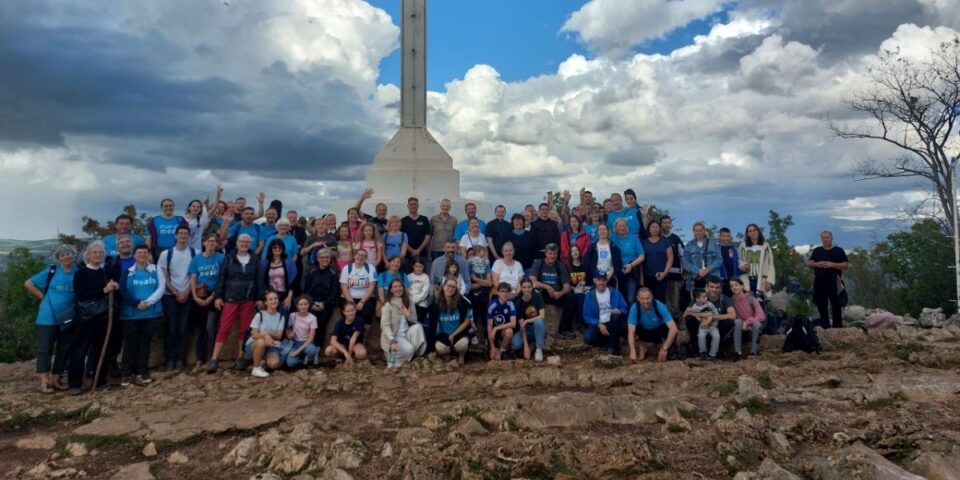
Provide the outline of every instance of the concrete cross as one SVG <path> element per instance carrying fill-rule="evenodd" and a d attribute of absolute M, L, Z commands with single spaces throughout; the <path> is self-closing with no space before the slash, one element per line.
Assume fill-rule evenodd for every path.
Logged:
<path fill-rule="evenodd" d="M 426 6 L 427 0 L 402 0 L 401 43 L 402 55 L 401 59 L 402 79 L 401 102 L 401 127 L 426 127 L 426 99 L 427 95 L 426 80 Z"/>

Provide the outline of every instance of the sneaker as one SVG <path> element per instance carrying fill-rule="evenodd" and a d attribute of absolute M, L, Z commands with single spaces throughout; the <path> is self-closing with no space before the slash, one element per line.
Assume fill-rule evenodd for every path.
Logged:
<path fill-rule="evenodd" d="M 707 358 L 709 358 L 709 361 L 713 362 L 717 362 L 718 360 L 717 356 L 715 355 L 711 355 Z"/>
<path fill-rule="evenodd" d="M 174 370 L 175 368 L 175 362 L 173 361 L 167 361 L 165 365 L 165 369 L 169 371 L 170 370 Z"/>
<path fill-rule="evenodd" d="M 621 356 L 622 354 L 621 350 L 619 349 L 612 348 L 608 348 L 607 351 L 609 355 L 616 356 Z"/>
<path fill-rule="evenodd" d="M 543 358 L 543 353 L 542 349 L 537 349 L 535 352 L 534 356 L 534 360 L 537 362 L 542 362 L 544 357 Z"/>
<path fill-rule="evenodd" d="M 477 337 L 476 336 L 472 336 L 470 342 L 470 344 L 475 346 L 479 344 L 479 341 Z"/>
<path fill-rule="evenodd" d="M 214 359 L 210 359 L 206 365 L 206 373 L 211 374 L 216 373 L 219 367 L 219 362 Z"/>
<path fill-rule="evenodd" d="M 82 394 L 82 390 L 79 388 L 70 388 L 67 394 L 71 396 L 78 396 Z"/>
<path fill-rule="evenodd" d="M 185 362 L 181 360 L 182 361 L 177 361 L 175 364 L 175 369 L 178 370 L 184 370 L 185 368 Z"/>
<path fill-rule="evenodd" d="M 264 378 L 269 377 L 270 374 L 263 368 L 263 367 L 259 366 L 253 368 L 251 374 L 252 376 L 260 378 Z"/>
<path fill-rule="evenodd" d="M 135 383 L 140 386 L 145 386 L 150 384 L 154 380 L 148 375 L 138 375 L 135 380 Z"/>
<path fill-rule="evenodd" d="M 247 368 L 247 364 L 246 360 L 242 358 L 238 358 L 235 362 L 235 368 L 238 370 L 242 371 L 246 369 Z"/>
<path fill-rule="evenodd" d="M 741 360 L 743 360 L 744 356 L 740 353 L 738 352 L 733 355 L 733 362 L 738 362 Z"/>
<path fill-rule="evenodd" d="M 576 338 L 576 335 L 571 331 L 565 331 L 563 332 L 559 332 L 555 334 L 555 336 L 562 339 L 571 340 Z"/>
<path fill-rule="evenodd" d="M 707 358 L 710 358 L 707 353 L 705 353 L 701 352 L 700 355 L 701 360 L 705 361 L 709 359 Z M 716 358 L 715 356 L 712 358 Z"/>
<path fill-rule="evenodd" d="M 132 386 L 133 382 L 133 381 L 132 377 L 128 376 L 122 377 L 122 378 L 119 386 L 126 388 Z"/>

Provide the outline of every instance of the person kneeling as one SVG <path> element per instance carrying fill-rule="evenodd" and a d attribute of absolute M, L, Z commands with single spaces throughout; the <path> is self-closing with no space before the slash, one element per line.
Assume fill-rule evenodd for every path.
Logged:
<path fill-rule="evenodd" d="M 264 362 L 270 370 L 277 370 L 282 366 L 281 355 L 281 349 L 286 327 L 287 317 L 278 311 L 279 297 L 276 292 L 267 292 L 265 299 L 265 309 L 257 312 L 250 325 L 250 335 L 245 344 L 245 354 L 252 355 L 254 367 L 251 374 L 255 377 L 262 378 L 268 377 L 269 373 L 263 367 Z"/>
<path fill-rule="evenodd" d="M 627 310 L 627 304 L 621 293 L 616 289 L 607 289 L 608 279 L 603 275 L 599 275 L 592 278 L 596 288 L 584 295 L 583 318 L 587 327 L 584 333 L 584 342 L 588 345 L 600 347 L 606 346 L 608 351 L 612 355 L 621 355 L 620 343 L 624 328 L 624 314 Z"/>
<path fill-rule="evenodd" d="M 638 340 L 644 343 L 655 343 L 662 342 L 657 359 L 658 363 L 668 360 L 668 352 L 679 332 L 666 306 L 661 302 L 653 298 L 652 292 L 649 288 L 643 287 L 638 291 L 636 303 L 631 307 L 628 318 L 628 340 L 630 351 L 630 358 L 632 362 L 637 362 L 643 359 L 647 348 L 645 344 L 641 344 L 638 352 L 636 342 Z"/>
<path fill-rule="evenodd" d="M 347 303 L 343 305 L 342 317 L 335 326 L 330 339 L 330 343 L 323 352 L 326 357 L 344 359 L 343 366 L 351 366 L 355 360 L 364 360 L 367 356 L 367 352 L 363 342 L 363 336 L 365 329 L 365 320 L 357 315 L 357 307 L 352 303 Z"/>
<path fill-rule="evenodd" d="M 521 294 L 515 299 L 518 317 L 521 317 L 518 331 L 513 335 L 511 348 L 516 351 L 522 348 L 524 359 L 529 360 L 531 356 L 530 340 L 534 341 L 535 347 L 534 359 L 538 362 L 543 361 L 543 349 L 546 335 L 545 316 L 545 304 L 541 295 L 534 291 L 532 279 L 525 278 L 521 281 L 520 288 Z"/>
<path fill-rule="evenodd" d="M 490 301 L 486 312 L 487 320 L 487 331 L 490 360 L 497 361 L 502 360 L 502 351 L 509 351 L 517 321 L 517 312 L 513 303 L 509 298 L 511 291 L 510 285 L 502 281 L 497 287 L 497 296 Z"/>
<path fill-rule="evenodd" d="M 287 339 L 283 342 L 282 357 L 287 368 L 295 368 L 302 362 L 308 365 L 313 364 L 318 350 L 314 342 L 317 331 L 317 318 L 309 312 L 312 300 L 308 295 L 301 295 L 297 301 L 297 312 L 293 314 L 287 333 Z"/>
<path fill-rule="evenodd" d="M 472 308 L 468 301 L 461 297 L 457 278 L 445 277 L 441 283 L 438 297 L 434 301 L 431 313 L 431 326 L 434 330 L 435 346 L 435 353 L 431 352 L 431 360 L 438 354 L 443 357 L 457 353 L 459 366 L 463 366 L 469 345 L 467 332 L 472 322 Z"/>

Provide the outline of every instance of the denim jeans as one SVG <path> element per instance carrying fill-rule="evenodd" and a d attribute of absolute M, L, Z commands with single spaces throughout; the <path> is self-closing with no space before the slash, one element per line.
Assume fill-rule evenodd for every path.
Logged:
<path fill-rule="evenodd" d="M 294 356 L 289 354 L 293 351 L 297 349 L 306 342 L 293 340 L 285 340 L 282 345 L 280 354 L 281 360 L 288 368 L 293 368 L 299 365 L 302 361 L 307 362 L 316 356 L 318 349 L 313 343 L 308 343 L 302 352 L 298 355 Z"/>
<path fill-rule="evenodd" d="M 546 331 L 546 327 L 543 319 L 537 318 L 527 324 L 524 328 L 524 332 L 517 331 L 513 336 L 511 343 L 512 350 L 521 350 L 523 347 L 523 339 L 522 334 L 525 334 L 528 342 L 533 341 L 537 350 L 543 349 L 545 343 Z"/>

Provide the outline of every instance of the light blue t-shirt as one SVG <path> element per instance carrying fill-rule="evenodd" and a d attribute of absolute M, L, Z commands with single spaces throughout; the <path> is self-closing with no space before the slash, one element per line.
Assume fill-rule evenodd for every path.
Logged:
<path fill-rule="evenodd" d="M 409 288 L 409 281 L 406 274 L 402 272 L 392 273 L 385 270 L 379 274 L 377 285 L 383 290 L 384 295 L 389 296 L 389 292 L 388 290 L 391 282 L 397 278 L 401 279 L 405 288 Z"/>
<path fill-rule="evenodd" d="M 260 225 L 260 229 L 262 238 L 269 238 L 277 234 L 277 229 L 275 223 L 271 225 L 265 223 Z"/>
<path fill-rule="evenodd" d="M 228 236 L 233 239 L 237 238 L 240 234 L 248 234 L 251 238 L 250 250 L 255 251 L 259 244 L 259 242 L 265 238 L 261 236 L 262 233 L 260 225 L 251 223 L 249 226 L 245 225 L 241 222 L 231 224 L 228 228 Z"/>
<path fill-rule="evenodd" d="M 106 255 L 111 257 L 118 256 L 119 252 L 117 249 L 117 239 L 116 234 L 112 234 L 102 238 Z M 139 235 L 131 233 L 130 236 L 133 241 L 133 248 L 145 244 L 145 239 Z"/>
<path fill-rule="evenodd" d="M 399 234 L 393 235 L 387 232 L 382 235 L 382 241 L 384 245 L 384 258 L 389 259 L 396 255 L 401 255 L 403 244 L 408 242 L 407 234 L 400 232 Z"/>
<path fill-rule="evenodd" d="M 157 302 L 144 310 L 136 309 L 136 303 L 148 299 L 156 290 L 160 282 L 157 268 L 153 265 L 148 265 L 145 269 L 134 266 L 133 271 L 128 273 L 124 293 L 126 297 L 121 309 L 120 316 L 121 320 L 141 320 L 159 317 L 163 314 L 161 302 Z"/>
<path fill-rule="evenodd" d="M 74 302 L 73 278 L 77 268 L 74 264 L 69 271 L 64 271 L 62 267 L 57 264 L 55 273 L 50 281 L 50 285 L 44 298 L 40 304 L 36 319 L 36 325 L 47 326 L 57 326 L 56 314 L 73 308 Z M 30 278 L 31 283 L 41 291 L 47 288 L 47 280 L 49 273 L 49 267 L 42 270 Z"/>
<path fill-rule="evenodd" d="M 598 233 L 598 226 L 594 224 L 583 224 L 583 231 L 589 235 L 590 241 L 591 244 L 595 244 L 599 238 Z"/>
<path fill-rule="evenodd" d="M 612 211 L 607 213 L 607 223 L 611 232 L 615 232 L 615 224 L 620 219 L 624 219 L 628 228 L 628 232 L 633 236 L 638 236 L 641 226 L 637 209 L 625 207 L 619 211 Z M 612 233 L 611 236 L 616 235 Z"/>
<path fill-rule="evenodd" d="M 449 312 L 444 309 L 437 309 L 439 331 L 447 335 L 451 335 L 458 329 L 465 319 L 462 319 L 460 315 L 460 309 L 458 308 L 453 311 Z M 471 308 L 466 308 L 466 315 L 467 319 L 471 319 L 473 315 Z"/>
<path fill-rule="evenodd" d="M 158 252 L 168 249 L 174 246 L 176 242 L 175 234 L 178 227 L 185 224 L 185 220 L 179 216 L 175 216 L 169 219 L 162 216 L 155 216 L 152 221 L 156 232 L 157 238 L 153 239 L 153 244 Z"/>
<path fill-rule="evenodd" d="M 654 299 L 654 306 L 660 314 L 659 316 L 651 309 L 643 309 L 639 302 L 634 303 L 630 308 L 628 319 L 628 325 L 637 326 L 639 321 L 639 326 L 647 330 L 654 330 L 673 321 L 669 311 L 663 303 Z M 638 311 L 640 312 L 638 320 Z"/>
<path fill-rule="evenodd" d="M 466 219 L 459 222 L 456 227 L 453 235 L 453 239 L 459 242 L 459 241 L 469 230 L 469 219 Z M 479 231 L 482 236 L 486 229 L 486 222 L 477 218 L 479 222 Z"/>
<path fill-rule="evenodd" d="M 633 261 L 645 253 L 642 245 L 637 235 L 628 233 L 626 237 L 621 237 L 616 234 L 612 235 L 610 239 L 613 243 L 617 245 L 621 252 L 621 257 L 623 261 L 624 265 Z"/>
<path fill-rule="evenodd" d="M 212 292 L 216 286 L 219 272 L 225 255 L 215 251 L 214 254 L 208 257 L 203 254 L 199 254 L 192 258 L 189 268 L 188 273 L 197 276 L 196 280 L 198 284 L 202 284 L 206 286 L 209 292 Z"/>
<path fill-rule="evenodd" d="M 288 233 L 282 240 L 285 246 L 285 252 L 288 259 L 296 259 L 299 252 L 295 237 L 291 234 Z M 264 250 L 268 249 L 271 242 L 275 239 L 279 239 L 279 237 L 274 234 L 267 239 L 264 245 Z M 266 252 L 263 257 L 269 258 L 270 252 Z"/>

